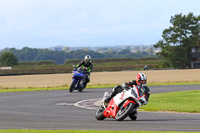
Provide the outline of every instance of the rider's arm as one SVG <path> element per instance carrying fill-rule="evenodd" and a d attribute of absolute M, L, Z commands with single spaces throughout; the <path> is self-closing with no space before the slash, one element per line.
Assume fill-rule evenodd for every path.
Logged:
<path fill-rule="evenodd" d="M 90 61 L 91 65 L 90 63 L 90 70 L 89 68 L 88 72 L 92 72 L 93 68 L 93 65 Z"/>
<path fill-rule="evenodd" d="M 150 91 L 149 87 L 145 86 L 145 98 L 147 102 L 148 102 L 150 95 Z"/>
<path fill-rule="evenodd" d="M 132 87 L 133 85 L 137 85 L 135 80 L 131 80 L 133 81 L 129 81 L 128 83 L 123 83 L 124 85 L 122 86 L 127 87 Z"/>
<path fill-rule="evenodd" d="M 87 70 L 89 73 L 92 72 L 93 68 L 93 66 L 91 62 L 90 61 L 89 68 L 88 66 Z"/>
<path fill-rule="evenodd" d="M 84 63 L 84 61 L 82 61 L 76 66 L 77 68 L 83 65 Z"/>
<path fill-rule="evenodd" d="M 129 90 L 130 86 L 131 88 L 132 86 L 128 84 L 130 82 L 126 83 L 122 83 L 122 88 L 126 90 Z"/>

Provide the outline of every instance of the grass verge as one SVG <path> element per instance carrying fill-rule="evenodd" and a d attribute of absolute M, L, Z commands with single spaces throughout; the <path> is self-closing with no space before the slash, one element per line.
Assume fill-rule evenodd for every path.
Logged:
<path fill-rule="evenodd" d="M 0 133 L 190 133 L 188 132 L 183 132 L 167 131 L 116 131 L 100 130 L 40 130 L 24 129 L 10 129 L 8 130 L 0 130 Z M 199 133 L 197 132 L 191 132 L 194 133 Z"/>
<path fill-rule="evenodd" d="M 6 88 L 0 87 L 0 93 L 10 92 L 14 92 L 29 91 L 41 91 L 56 90 L 62 90 L 69 89 L 69 85 L 64 85 L 66 86 L 50 87 L 34 88 L 30 87 L 26 88 Z M 150 86 L 157 86 L 172 85 L 189 85 L 200 84 L 200 82 L 178 82 L 176 83 L 151 83 L 147 85 Z M 118 84 L 91 84 L 90 86 L 90 84 L 86 87 L 89 88 L 112 88 Z M 119 84 L 121 84 L 120 82 Z"/>
<path fill-rule="evenodd" d="M 140 108 L 145 110 L 143 111 L 164 111 L 181 112 L 199 113 L 200 113 L 200 94 L 200 90 L 194 90 L 190 91 L 172 92 L 156 94 L 152 94 L 150 97 L 150 102 L 145 106 L 144 106 Z"/>

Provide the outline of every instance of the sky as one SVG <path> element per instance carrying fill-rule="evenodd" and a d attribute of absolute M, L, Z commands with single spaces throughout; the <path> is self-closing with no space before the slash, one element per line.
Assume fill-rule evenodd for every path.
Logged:
<path fill-rule="evenodd" d="M 155 44 L 162 39 L 162 34 L 163 30 L 171 26 L 170 21 L 171 17 L 177 14 L 181 14 L 186 15 L 191 12 L 196 16 L 200 15 L 200 0 L 0 0 L 0 49 L 9 48 L 13 48 L 20 49 L 24 47 L 37 48 L 48 48 L 56 46 L 79 47 L 97 47 L 104 46 L 127 45 L 150 45 Z"/>

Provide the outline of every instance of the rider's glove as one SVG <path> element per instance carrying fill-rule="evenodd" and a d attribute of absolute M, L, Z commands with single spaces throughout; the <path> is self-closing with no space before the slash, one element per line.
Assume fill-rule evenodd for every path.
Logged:
<path fill-rule="evenodd" d="M 126 84 L 124 83 L 122 83 L 122 88 L 125 88 L 126 86 Z"/>
<path fill-rule="evenodd" d="M 149 102 L 147 101 L 142 104 L 145 105 Z"/>
<path fill-rule="evenodd" d="M 143 99 L 139 99 L 140 102 L 142 106 L 147 104 L 149 102 Z"/>

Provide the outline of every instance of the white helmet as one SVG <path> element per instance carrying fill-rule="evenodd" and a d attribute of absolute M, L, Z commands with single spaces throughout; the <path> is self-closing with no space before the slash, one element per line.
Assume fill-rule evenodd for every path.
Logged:
<path fill-rule="evenodd" d="M 91 56 L 90 55 L 86 55 L 84 59 L 84 61 L 90 61 L 91 60 Z"/>

